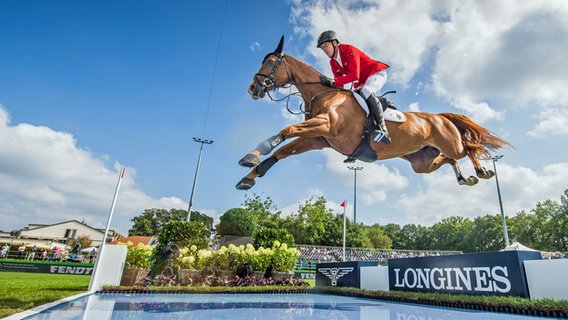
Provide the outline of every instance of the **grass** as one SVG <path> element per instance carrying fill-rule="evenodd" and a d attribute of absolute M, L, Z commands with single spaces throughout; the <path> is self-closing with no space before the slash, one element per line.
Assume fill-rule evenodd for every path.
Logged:
<path fill-rule="evenodd" d="M 88 291 L 90 279 L 90 275 L 45 274 L 41 273 L 7 272 L 0 272 L 0 318 L 2 318 L 47 303 L 59 300 L 70 296 Z"/>

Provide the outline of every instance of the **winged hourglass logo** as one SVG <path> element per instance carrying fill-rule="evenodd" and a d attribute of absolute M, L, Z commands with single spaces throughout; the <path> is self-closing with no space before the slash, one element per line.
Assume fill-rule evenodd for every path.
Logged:
<path fill-rule="evenodd" d="M 332 287 L 337 285 L 337 281 L 338 279 L 352 271 L 353 271 L 354 267 L 344 267 L 340 268 L 319 268 L 318 271 L 326 276 L 331 279 L 331 283 Z"/>

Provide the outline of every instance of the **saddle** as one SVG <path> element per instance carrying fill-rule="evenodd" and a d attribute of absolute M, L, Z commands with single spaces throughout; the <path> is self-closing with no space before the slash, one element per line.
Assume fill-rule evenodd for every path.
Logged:
<path fill-rule="evenodd" d="M 366 119 L 362 138 L 361 142 L 357 148 L 352 154 L 348 155 L 344 163 L 352 163 L 356 160 L 360 160 L 364 162 L 373 162 L 377 160 L 377 156 L 370 146 L 371 137 L 374 130 L 374 121 L 371 115 L 369 114 Z M 405 115 L 401 112 L 397 110 L 392 101 L 388 101 L 384 96 L 378 96 L 384 111 L 384 117 L 385 121 L 398 122 L 402 123 L 406 121 Z"/>

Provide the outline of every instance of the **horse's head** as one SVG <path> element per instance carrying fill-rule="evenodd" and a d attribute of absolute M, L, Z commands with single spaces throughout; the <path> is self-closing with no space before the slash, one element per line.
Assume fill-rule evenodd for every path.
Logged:
<path fill-rule="evenodd" d="M 279 68 L 284 60 L 285 54 L 282 53 L 284 39 L 283 35 L 275 51 L 266 55 L 263 60 L 261 67 L 254 77 L 248 89 L 248 92 L 254 100 L 264 97 L 265 93 L 278 87 L 285 85 L 289 78 L 287 72 Z"/>

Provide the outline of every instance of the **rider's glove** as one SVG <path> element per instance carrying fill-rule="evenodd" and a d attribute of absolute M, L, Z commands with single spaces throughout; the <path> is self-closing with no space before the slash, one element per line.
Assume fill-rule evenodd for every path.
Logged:
<path fill-rule="evenodd" d="M 320 82 L 322 85 L 331 87 L 334 86 L 334 79 L 326 77 L 327 76 L 321 75 L 320 78 Z"/>

